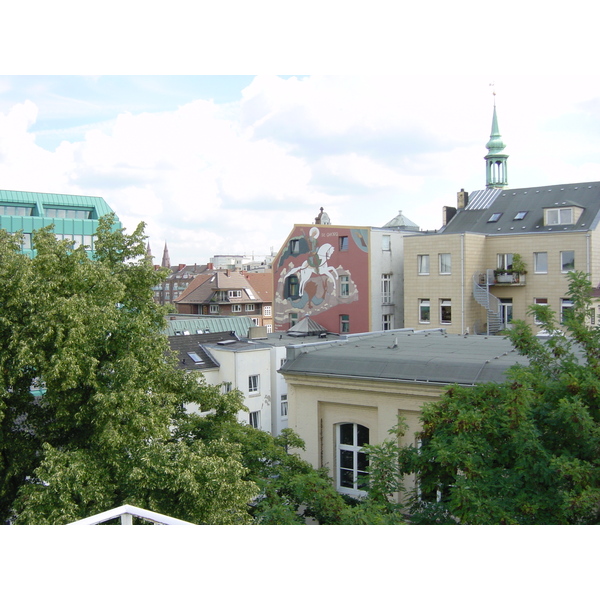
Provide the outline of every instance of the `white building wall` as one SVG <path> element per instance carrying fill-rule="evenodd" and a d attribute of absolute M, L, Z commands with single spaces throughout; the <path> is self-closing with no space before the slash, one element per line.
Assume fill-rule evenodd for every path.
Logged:
<path fill-rule="evenodd" d="M 371 331 L 379 331 L 384 329 L 383 315 L 391 315 L 390 329 L 399 329 L 404 327 L 403 249 L 404 236 L 408 233 L 412 235 L 416 232 L 409 232 L 386 229 L 371 228 L 370 269 Z M 391 274 L 392 295 L 391 303 L 382 303 L 382 278 L 383 274 Z M 383 239 L 389 235 L 389 249 L 383 249 L 388 247 Z"/>

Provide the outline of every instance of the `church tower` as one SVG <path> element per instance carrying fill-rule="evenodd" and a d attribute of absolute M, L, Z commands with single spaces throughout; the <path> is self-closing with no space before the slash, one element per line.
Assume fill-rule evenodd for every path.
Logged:
<path fill-rule="evenodd" d="M 493 188 L 503 188 L 508 185 L 507 172 L 507 163 L 508 155 L 503 152 L 506 146 L 503 142 L 499 132 L 495 101 L 494 98 L 494 105 L 492 127 L 490 139 L 486 146 L 488 153 L 485 157 L 486 163 L 486 186 L 488 189 Z"/>

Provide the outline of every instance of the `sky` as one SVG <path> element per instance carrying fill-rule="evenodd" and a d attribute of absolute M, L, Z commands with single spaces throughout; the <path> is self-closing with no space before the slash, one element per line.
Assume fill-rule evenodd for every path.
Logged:
<path fill-rule="evenodd" d="M 5 61 L 0 80 L 0 189 L 102 196 L 129 232 L 142 221 L 157 263 L 167 242 L 171 263 L 201 264 L 218 254 L 246 254 L 259 259 L 280 249 L 295 224 L 311 224 L 323 206 L 333 224 L 381 227 L 400 212 L 423 229 L 439 229 L 444 206 L 456 206 L 456 192 L 485 188 L 485 145 L 489 139 L 494 101 L 508 158 L 510 188 L 600 180 L 600 87 L 596 75 L 596 32 L 586 4 L 523 3 L 434 2 L 408 9 L 390 2 L 356 3 L 274 3 L 226 3 L 222 9 L 175 1 L 171 13 L 161 12 L 156 2 L 147 13 L 108 1 L 92 16 L 68 1 L 70 21 L 64 22 L 44 6 L 32 16 L 24 9 L 10 9 L 14 23 L 26 25 L 29 40 L 39 40 L 34 50 L 23 42 L 18 25 L 1 38 L 0 51 L 16 59 Z"/>

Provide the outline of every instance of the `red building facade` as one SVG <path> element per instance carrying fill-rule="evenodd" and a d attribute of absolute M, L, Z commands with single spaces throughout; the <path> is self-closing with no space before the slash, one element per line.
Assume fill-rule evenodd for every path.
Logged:
<path fill-rule="evenodd" d="M 356 333 L 369 331 L 370 308 L 369 303 L 369 268 L 370 228 L 362 228 L 326 225 L 296 225 L 273 262 L 274 284 L 274 331 L 286 331 L 303 317 L 308 316 L 332 333 Z"/>

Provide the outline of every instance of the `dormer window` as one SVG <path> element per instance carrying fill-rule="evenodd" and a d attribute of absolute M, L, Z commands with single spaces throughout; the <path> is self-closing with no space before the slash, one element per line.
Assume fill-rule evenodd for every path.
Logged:
<path fill-rule="evenodd" d="M 520 220 L 524 219 L 528 212 L 529 211 L 519 211 L 516 215 L 513 220 Z"/>
<path fill-rule="evenodd" d="M 491 215 L 487 222 L 490 223 L 494 223 L 498 221 L 502 215 L 504 213 L 495 213 Z"/>
<path fill-rule="evenodd" d="M 574 207 L 547 208 L 544 211 L 544 225 L 549 226 L 570 225 L 575 224 L 584 210 L 580 207 Z"/>

